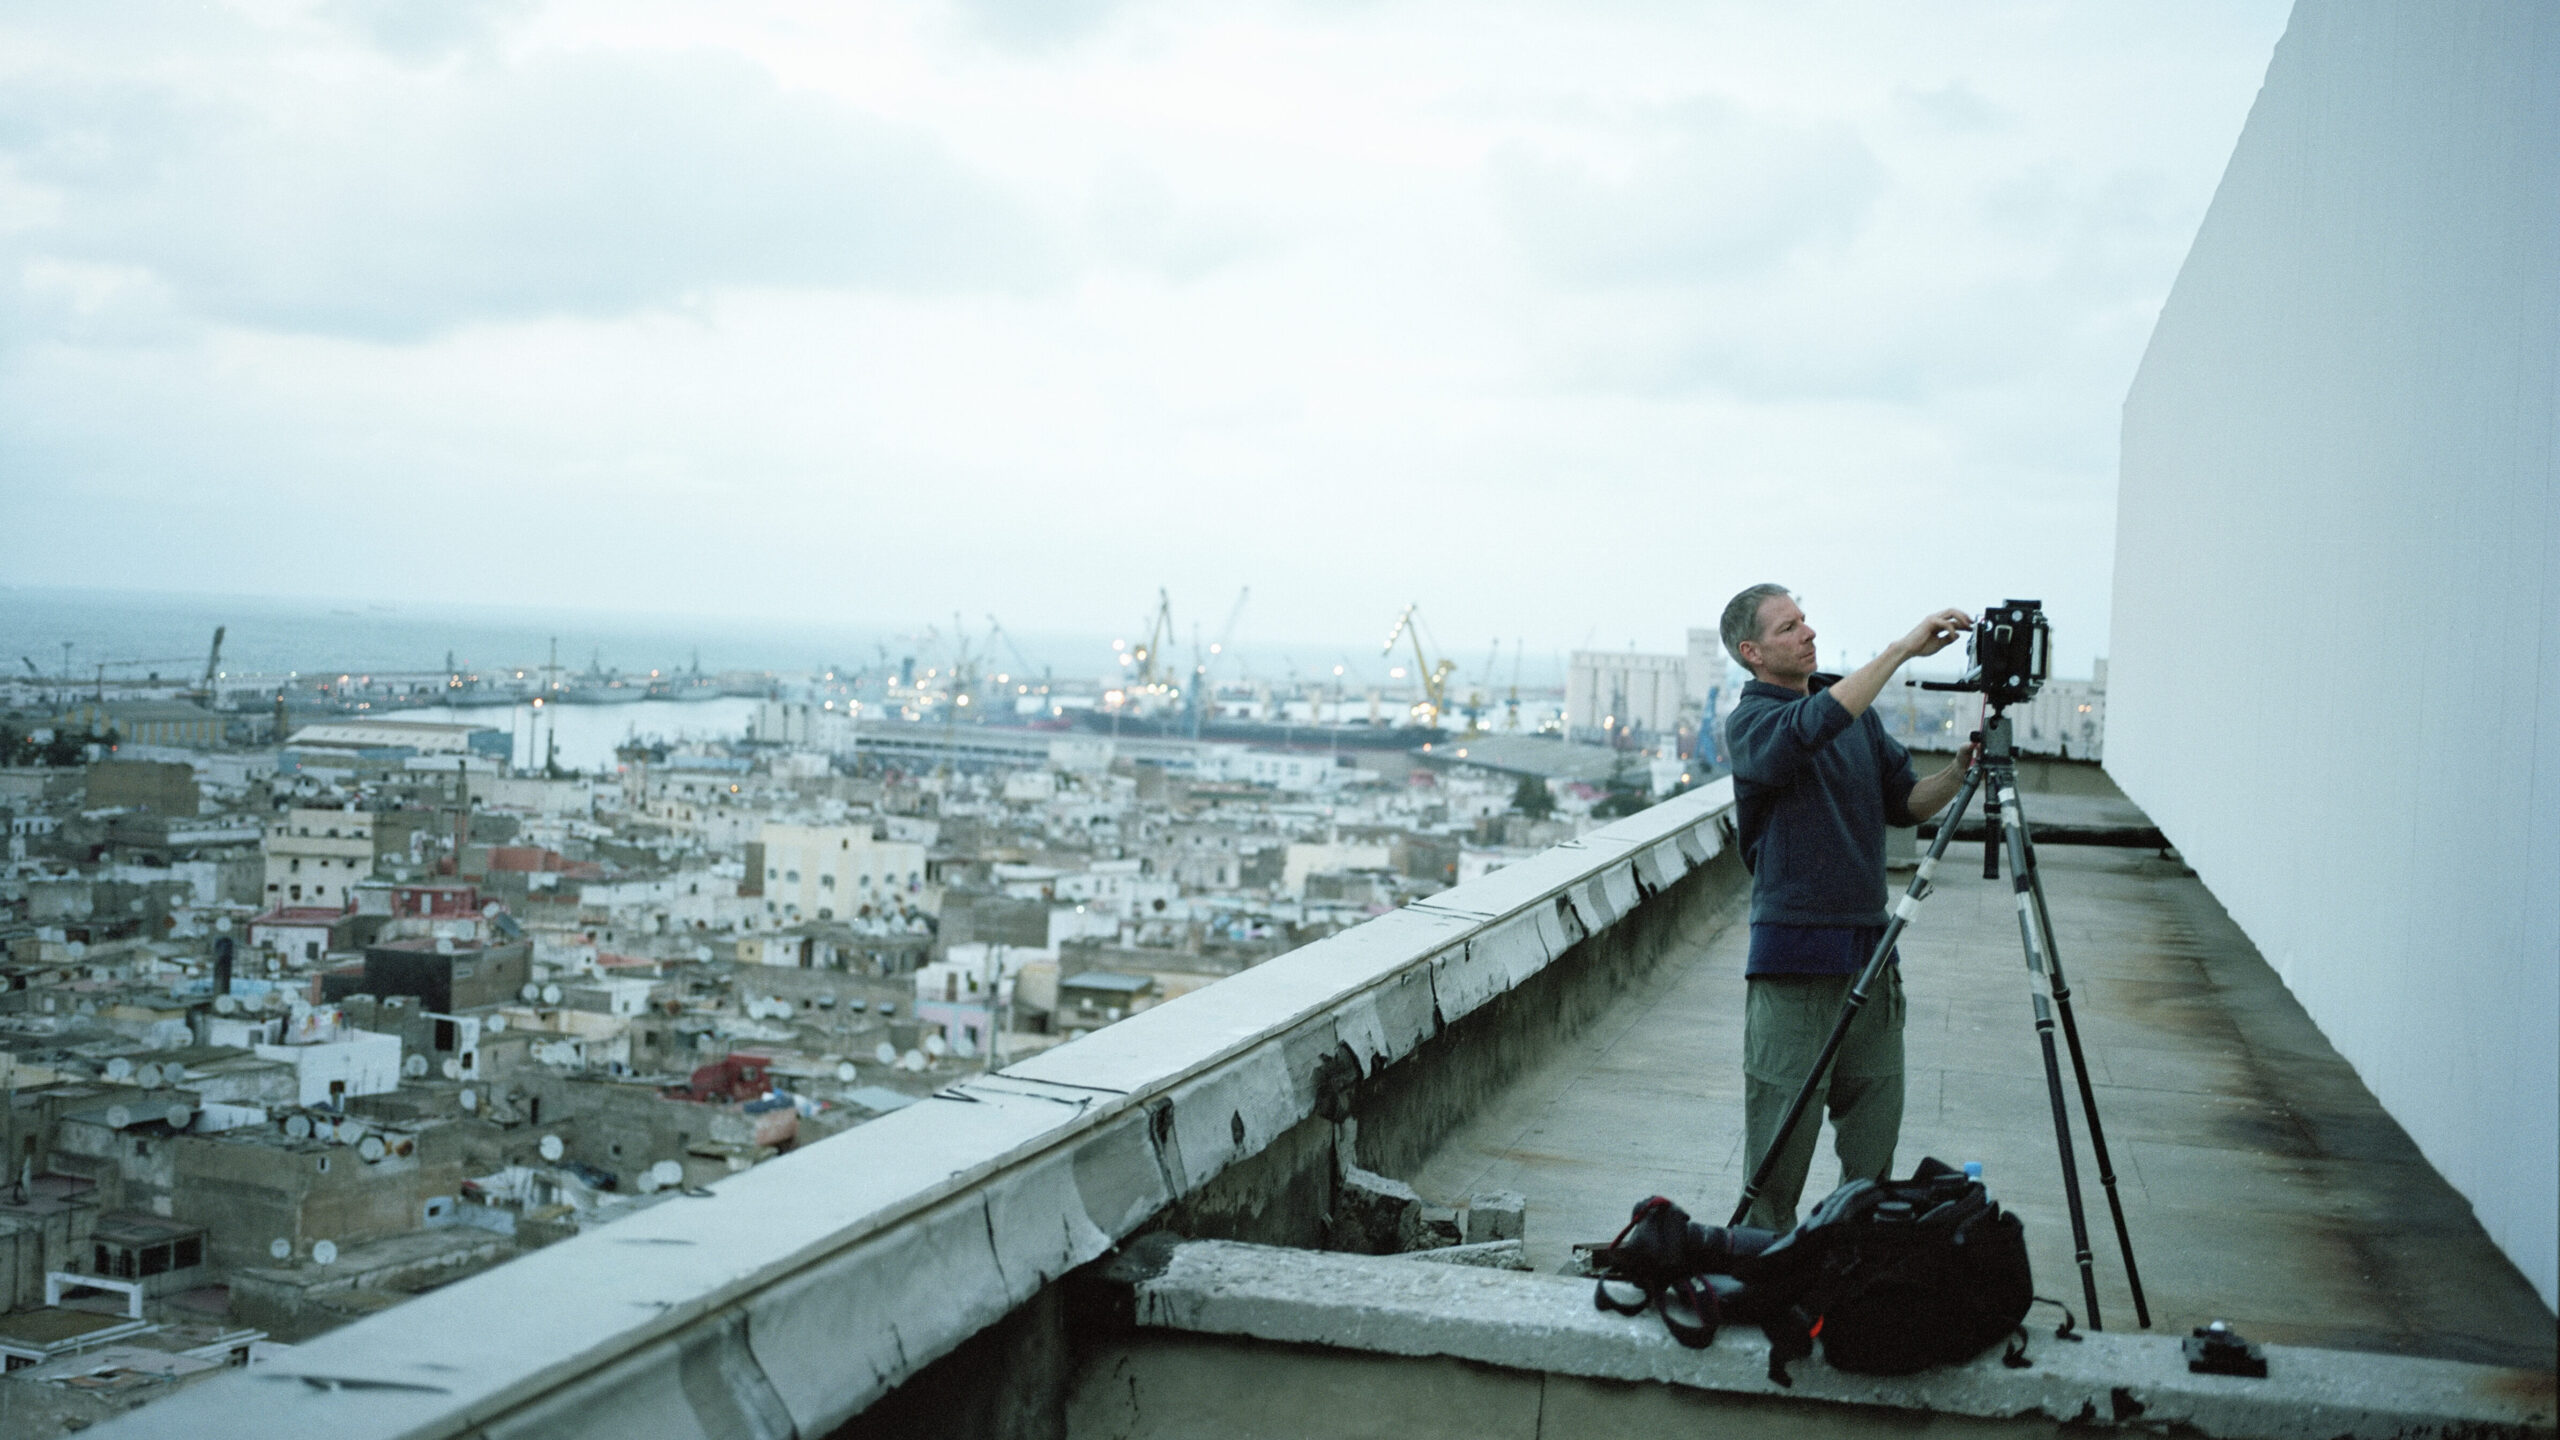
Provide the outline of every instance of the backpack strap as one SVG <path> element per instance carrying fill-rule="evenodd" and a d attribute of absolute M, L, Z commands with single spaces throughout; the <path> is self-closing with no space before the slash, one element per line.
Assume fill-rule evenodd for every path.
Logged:
<path fill-rule="evenodd" d="M 1689 1277 L 1678 1277 L 1666 1286 L 1658 1302 L 1658 1311 L 1666 1329 L 1678 1343 L 1687 1348 L 1698 1349 L 1713 1345 L 1721 1318 L 1717 1294 L 1712 1284 L 1702 1284 Z"/>

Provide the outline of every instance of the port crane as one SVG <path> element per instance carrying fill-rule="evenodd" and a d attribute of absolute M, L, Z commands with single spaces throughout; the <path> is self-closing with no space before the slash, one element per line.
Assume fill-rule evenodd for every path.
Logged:
<path fill-rule="evenodd" d="M 1010 631 L 1003 626 L 992 612 L 986 615 L 991 639 L 1000 641 L 1019 667 L 1017 678 L 1027 684 L 1035 665 L 1019 647 Z M 1048 666 L 1038 666 L 1041 693 L 1048 693 L 1051 678 Z"/>
<path fill-rule="evenodd" d="M 1515 663 L 1508 696 L 1505 729 L 1516 733 L 1520 728 L 1520 702 L 1519 683 L 1525 644 L 1525 639 L 1515 638 Z"/>
<path fill-rule="evenodd" d="M 194 697 L 205 709 L 216 708 L 219 659 L 227 627 L 218 625 L 214 632 L 203 675 Z"/>
<path fill-rule="evenodd" d="M 1486 680 L 1470 686 L 1466 704 L 1463 711 L 1467 721 L 1466 729 L 1469 734 L 1491 730 L 1491 726 L 1485 718 L 1488 702 L 1485 686 L 1496 671 L 1499 655 L 1499 640 L 1497 636 L 1489 644 L 1488 658 L 1482 672 Z"/>
<path fill-rule="evenodd" d="M 1192 642 L 1193 654 L 1189 692 L 1184 696 L 1187 734 L 1195 740 L 1200 737 L 1204 720 L 1214 709 L 1215 682 L 1212 669 L 1227 647 L 1250 593 L 1250 587 L 1242 587 L 1228 614 L 1218 639 L 1210 644 L 1205 654 L 1201 651 L 1198 628 L 1195 623 Z"/>
<path fill-rule="evenodd" d="M 1241 616 L 1250 597 L 1250 586 L 1240 588 L 1239 593 L 1228 613 L 1218 638 L 1209 648 L 1210 664 L 1214 665 L 1216 661 L 1229 647 Z"/>
<path fill-rule="evenodd" d="M 1177 635 L 1170 608 L 1169 592 L 1160 587 L 1158 605 L 1148 625 L 1147 638 L 1130 651 L 1133 669 L 1132 684 L 1136 690 L 1167 686 L 1173 675 L 1163 662 L 1164 651 L 1175 642 Z"/>
<path fill-rule="evenodd" d="M 1405 607 L 1381 650 L 1382 657 L 1392 654 L 1399 640 L 1409 637 L 1416 666 L 1416 676 L 1424 695 L 1425 724 L 1437 728 L 1446 705 L 1448 679 L 1455 668 L 1454 663 L 1444 658 L 1435 663 L 1427 658 L 1417 617 L 1418 601 Z"/>

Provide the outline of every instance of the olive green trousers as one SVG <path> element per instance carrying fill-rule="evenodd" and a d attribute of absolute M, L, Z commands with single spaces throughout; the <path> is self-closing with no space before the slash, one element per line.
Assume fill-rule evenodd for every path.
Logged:
<path fill-rule="evenodd" d="M 1745 1222 L 1781 1232 L 1792 1229 L 1825 1110 L 1833 1126 L 1842 1179 L 1885 1178 L 1891 1170 L 1904 1109 L 1904 997 L 1898 964 L 1886 967 L 1848 1033 L 1822 1089 L 1817 1092 Z M 1745 1167 L 1758 1165 L 1838 1017 L 1855 977 L 1780 975 L 1749 978 L 1746 1008 Z"/>

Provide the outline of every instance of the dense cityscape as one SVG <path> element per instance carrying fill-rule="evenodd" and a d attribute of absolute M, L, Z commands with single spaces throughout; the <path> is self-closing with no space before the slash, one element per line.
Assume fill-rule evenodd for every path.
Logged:
<path fill-rule="evenodd" d="M 277 677 L 224 670 L 217 636 L 200 676 L 48 675 L 30 661 L 5 691 L 7 870 L 0 891 L 9 988 L 0 1007 L 0 1062 L 11 1066 L 5 1225 L 13 1286 L 0 1342 L 19 1388 L 44 1385 L 47 1364 L 112 1343 L 167 1353 L 127 1384 L 161 1390 L 707 1184 L 1541 850 L 1712 777 L 1717 761 L 1697 735 L 1735 679 L 1703 629 L 1686 655 L 1575 652 L 1564 688 L 1455 684 L 1406 613 L 1369 684 L 1220 677 L 1211 651 L 1168 661 L 1164 635 L 1117 643 L 1094 677 L 1031 676 L 999 629 L 857 671 L 620 673 L 597 665 Z M 2053 702 L 2048 752 L 2093 734 L 2085 684 Z M 668 741 L 650 733 L 713 712 L 744 717 L 735 735 Z M 562 752 L 561 722 L 622 735 L 594 765 Z M 1916 742 L 1955 712 L 1913 700 L 1898 721 Z M 63 1276 L 107 1281 L 108 1304 L 64 1305 Z M 46 1393 L 72 1418 L 94 1390 L 56 1384 Z"/>

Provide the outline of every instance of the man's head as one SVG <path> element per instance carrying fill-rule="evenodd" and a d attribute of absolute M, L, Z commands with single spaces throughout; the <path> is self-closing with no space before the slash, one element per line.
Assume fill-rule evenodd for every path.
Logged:
<path fill-rule="evenodd" d="M 1785 587 L 1764 583 L 1743 590 L 1728 603 L 1721 618 L 1720 635 L 1728 654 L 1760 680 L 1799 689 L 1816 668 L 1815 632 Z"/>

